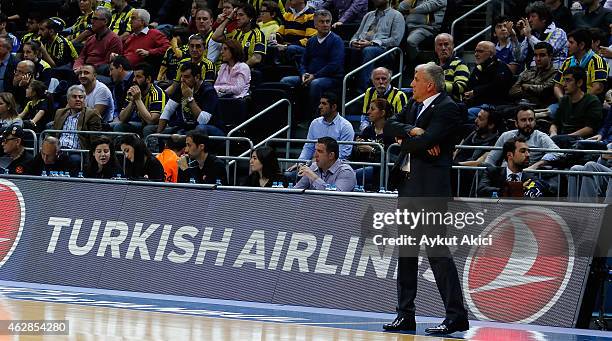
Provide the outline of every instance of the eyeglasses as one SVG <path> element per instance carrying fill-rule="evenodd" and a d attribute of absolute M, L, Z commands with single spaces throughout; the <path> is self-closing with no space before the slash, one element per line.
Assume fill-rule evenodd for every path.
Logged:
<path fill-rule="evenodd" d="M 2 138 L 2 143 L 8 142 L 9 141 L 19 139 L 16 137 L 12 137 L 14 138 Z"/>
<path fill-rule="evenodd" d="M 95 20 L 101 20 L 99 21 L 105 20 L 105 18 L 99 17 L 95 17 L 95 16 L 90 19 Z"/>

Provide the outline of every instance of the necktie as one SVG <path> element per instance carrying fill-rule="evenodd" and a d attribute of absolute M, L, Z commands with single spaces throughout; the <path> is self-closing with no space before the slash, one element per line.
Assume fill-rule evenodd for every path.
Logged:
<path fill-rule="evenodd" d="M 424 106 L 423 103 L 419 103 L 417 106 L 416 117 L 416 119 L 418 119 Z"/>
<path fill-rule="evenodd" d="M 513 173 L 509 175 L 511 181 L 519 181 L 519 177 L 518 174 Z"/>

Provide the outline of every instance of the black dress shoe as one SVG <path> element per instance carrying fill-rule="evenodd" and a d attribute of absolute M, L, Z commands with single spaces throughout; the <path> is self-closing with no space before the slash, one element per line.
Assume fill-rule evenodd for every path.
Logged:
<path fill-rule="evenodd" d="M 427 334 L 451 334 L 455 332 L 461 332 L 469 330 L 469 322 L 466 320 L 461 320 L 459 321 L 445 321 L 441 324 L 435 327 L 428 328 L 424 329 Z"/>
<path fill-rule="evenodd" d="M 416 323 L 414 317 L 397 316 L 394 321 L 388 324 L 383 325 L 383 329 L 386 331 L 416 331 Z"/>

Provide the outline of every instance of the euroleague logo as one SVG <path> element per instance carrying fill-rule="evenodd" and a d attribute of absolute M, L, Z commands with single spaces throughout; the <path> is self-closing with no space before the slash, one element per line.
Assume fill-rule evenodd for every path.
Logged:
<path fill-rule="evenodd" d="M 473 247 L 468 255 L 463 274 L 463 289 L 467 304 L 478 319 L 508 322 L 531 323 L 547 312 L 556 303 L 567 287 L 574 266 L 574 243 L 568 227 L 563 218 L 553 211 L 542 207 L 520 207 L 507 212 L 495 219 L 480 235 L 492 235 L 492 245 Z"/>
<path fill-rule="evenodd" d="M 23 197 L 19 189 L 11 182 L 4 179 L 0 179 L 0 264 L 0 268 L 8 260 L 18 244 L 23 228 L 25 221 L 25 206 Z"/>

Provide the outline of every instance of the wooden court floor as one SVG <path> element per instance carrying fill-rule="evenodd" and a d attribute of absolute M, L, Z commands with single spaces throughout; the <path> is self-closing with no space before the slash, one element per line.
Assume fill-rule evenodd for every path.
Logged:
<path fill-rule="evenodd" d="M 250 340 L 331 340 L 340 341 L 344 340 L 411 341 L 424 341 L 457 340 L 452 338 L 439 338 L 378 332 L 270 322 L 248 321 L 234 319 L 206 317 L 125 309 L 21 300 L 0 298 L 0 320 L 69 320 L 69 334 L 61 336 L 55 335 L 38 336 L 10 335 L 0 335 L 0 341 L 11 340 L 212 340 L 216 341 L 235 340 L 245 341 Z"/>

